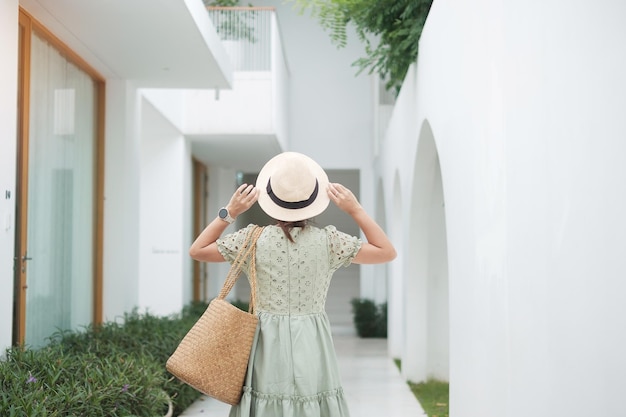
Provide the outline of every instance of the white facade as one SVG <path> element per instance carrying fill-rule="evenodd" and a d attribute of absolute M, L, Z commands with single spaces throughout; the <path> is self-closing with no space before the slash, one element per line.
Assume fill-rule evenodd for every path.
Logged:
<path fill-rule="evenodd" d="M 403 374 L 412 381 L 449 374 L 451 416 L 459 417 L 624 415 L 620 402 L 626 365 L 626 327 L 624 233 L 626 229 L 624 181 L 626 174 L 626 125 L 622 114 L 626 106 L 625 4 L 615 1 L 580 3 L 557 1 L 516 4 L 500 1 L 435 0 L 422 37 L 418 64 L 410 70 L 399 97 L 381 153 L 379 175 L 386 191 L 387 211 L 402 211 L 402 227 L 388 225 L 401 253 L 401 266 L 393 265 L 390 324 L 399 322 L 390 335 L 390 348 L 403 359 Z"/>

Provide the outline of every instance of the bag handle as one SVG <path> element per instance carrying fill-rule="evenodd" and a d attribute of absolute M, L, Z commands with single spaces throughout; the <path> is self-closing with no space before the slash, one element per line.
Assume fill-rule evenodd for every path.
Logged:
<path fill-rule="evenodd" d="M 249 311 L 251 314 L 254 310 L 256 302 L 256 258 L 255 254 L 256 250 L 256 243 L 264 228 L 255 225 L 254 228 L 249 232 L 243 245 L 232 264 L 222 288 L 217 298 L 224 299 L 233 288 L 242 271 L 243 265 L 246 259 L 250 258 L 249 278 L 251 289 L 251 294 L 249 306 Z"/>

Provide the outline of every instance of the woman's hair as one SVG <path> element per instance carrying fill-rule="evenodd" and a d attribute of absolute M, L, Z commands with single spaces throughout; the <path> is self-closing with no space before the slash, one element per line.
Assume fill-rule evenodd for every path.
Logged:
<path fill-rule="evenodd" d="M 285 235 L 290 242 L 294 242 L 293 238 L 290 233 L 293 228 L 296 227 L 303 227 L 307 226 L 309 220 L 293 221 L 289 222 L 280 220 L 277 220 L 277 225 L 282 229 L 285 234 Z"/>

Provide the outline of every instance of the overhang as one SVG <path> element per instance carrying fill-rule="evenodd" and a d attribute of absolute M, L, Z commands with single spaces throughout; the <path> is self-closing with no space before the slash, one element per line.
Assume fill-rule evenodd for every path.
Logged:
<path fill-rule="evenodd" d="M 203 4 L 202 0 L 20 0 L 20 5 L 29 13 L 107 79 L 123 79 L 133 81 L 137 87 L 162 88 L 230 88 L 232 84 L 232 68 L 225 51 Z"/>
<path fill-rule="evenodd" d="M 191 142 L 193 156 L 207 165 L 227 168 L 246 173 L 257 173 L 270 158 L 283 151 L 276 134 L 234 135 L 185 135 Z"/>

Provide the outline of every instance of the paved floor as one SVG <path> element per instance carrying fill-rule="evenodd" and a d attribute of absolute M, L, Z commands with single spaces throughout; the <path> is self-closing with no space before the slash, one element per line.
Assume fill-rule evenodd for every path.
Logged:
<path fill-rule="evenodd" d="M 334 339 L 344 388 L 352 417 L 421 417 L 425 415 L 421 407 L 400 375 L 393 361 L 388 357 L 386 340 L 366 339 L 359 339 L 353 336 L 341 335 L 335 335 Z M 187 417 L 197 417 L 204 416 L 227 417 L 231 407 L 208 397 L 202 397 L 181 415 Z"/>

